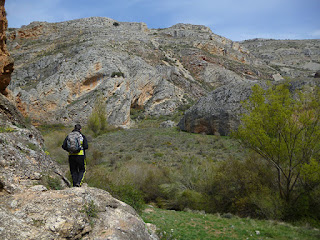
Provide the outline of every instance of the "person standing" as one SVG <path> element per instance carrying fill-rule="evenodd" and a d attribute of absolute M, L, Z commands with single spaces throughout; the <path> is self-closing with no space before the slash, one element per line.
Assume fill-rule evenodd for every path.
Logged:
<path fill-rule="evenodd" d="M 73 187 L 80 187 L 82 183 L 85 173 L 86 169 L 85 162 L 85 150 L 88 149 L 88 145 L 86 137 L 81 133 L 81 126 L 80 124 L 76 124 L 73 130 L 65 139 L 62 146 L 63 149 L 69 152 L 69 165 L 73 183 Z"/>

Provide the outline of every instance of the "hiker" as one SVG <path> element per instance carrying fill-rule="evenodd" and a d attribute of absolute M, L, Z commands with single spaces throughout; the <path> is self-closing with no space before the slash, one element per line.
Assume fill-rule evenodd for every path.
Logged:
<path fill-rule="evenodd" d="M 88 145 L 86 137 L 81 133 L 81 126 L 80 124 L 76 124 L 73 130 L 65 139 L 62 146 L 63 149 L 69 152 L 69 162 L 70 170 L 73 182 L 73 187 L 80 187 L 85 174 L 85 150 L 88 149 Z"/>

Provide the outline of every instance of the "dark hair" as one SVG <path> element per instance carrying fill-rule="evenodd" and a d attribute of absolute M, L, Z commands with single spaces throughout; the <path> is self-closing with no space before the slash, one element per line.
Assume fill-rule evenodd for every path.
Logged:
<path fill-rule="evenodd" d="M 79 131 L 81 130 L 81 125 L 80 124 L 76 124 L 74 128 L 74 130 Z"/>

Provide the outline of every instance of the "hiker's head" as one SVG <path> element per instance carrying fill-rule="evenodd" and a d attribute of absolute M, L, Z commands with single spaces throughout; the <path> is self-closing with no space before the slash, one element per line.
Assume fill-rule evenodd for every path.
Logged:
<path fill-rule="evenodd" d="M 76 124 L 74 128 L 74 130 L 79 131 L 81 130 L 81 125 L 80 124 Z"/>

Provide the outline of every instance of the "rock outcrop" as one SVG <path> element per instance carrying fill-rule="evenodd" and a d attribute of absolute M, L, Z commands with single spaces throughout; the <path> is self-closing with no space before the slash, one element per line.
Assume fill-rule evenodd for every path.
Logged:
<path fill-rule="evenodd" d="M 252 87 L 257 83 L 265 89 L 269 86 L 266 82 L 258 81 L 247 81 L 240 83 L 227 85 L 219 88 L 210 93 L 206 96 L 201 98 L 195 105 L 185 112 L 185 114 L 178 124 L 178 125 L 181 130 L 195 133 L 199 133 L 226 136 L 230 134 L 232 130 L 236 130 L 240 123 L 241 114 L 245 112 L 241 103 L 249 98 L 252 92 Z M 320 85 L 320 82 L 315 80 L 298 80 L 289 82 L 290 91 L 301 90 L 306 87 L 313 88 Z M 273 82 L 273 84 L 278 84 L 284 82 L 279 80 L 278 82 Z"/>
<path fill-rule="evenodd" d="M 12 194 L 27 190 L 28 189 L 36 184 L 40 184 L 46 178 L 50 178 L 55 179 L 61 187 L 65 187 L 70 184 L 67 179 L 63 176 L 62 171 L 59 167 L 47 154 L 44 149 L 44 142 L 40 133 L 33 127 L 27 124 L 22 116 L 8 100 L 4 96 L 0 95 L 0 179 L 0 195 Z"/>
<path fill-rule="evenodd" d="M 40 133 L 31 125 L 25 119 L 10 100 L 0 93 L 0 233 L 1 239 L 7 240 L 16 239 L 81 239 L 158 240 L 157 236 L 148 230 L 147 226 L 132 207 L 114 198 L 106 191 L 85 186 L 80 188 L 66 188 L 71 185 L 62 172 L 57 163 L 53 161 L 44 149 L 43 139 Z M 10 72 L 1 72 L 0 79 L 10 79 Z M 5 28 L 0 28 L 0 36 L 4 36 Z M 35 36 L 25 33 L 23 37 Z M 4 1 L 0 1 L 1 6 L 4 7 Z M 62 190 L 47 190 L 49 189 L 64 189 Z M 36 33 L 42 29 L 35 29 Z M 0 48 L 5 50 L 5 45 Z"/>
<path fill-rule="evenodd" d="M 155 233 L 149 233 L 145 224 L 134 210 L 129 206 L 112 197 L 108 192 L 99 189 L 86 187 L 76 188 L 67 188 L 70 183 L 63 175 L 62 171 L 56 162 L 55 163 L 44 150 L 43 139 L 40 133 L 26 122 L 21 114 L 7 98 L 0 94 L 0 233 L 1 239 L 7 240 L 16 239 L 113 239 L 125 240 L 140 239 L 157 240 Z M 64 190 L 47 190 L 52 189 L 64 188 Z"/>
<path fill-rule="evenodd" d="M 91 239 L 148 240 L 157 240 L 158 238 L 148 231 L 145 224 L 139 216 L 131 207 L 124 203 L 115 199 L 105 191 L 88 187 L 72 188 L 56 191 L 47 191 L 44 187 L 37 186 L 33 190 L 3 197 L 1 197 L 0 206 L 0 232 L 2 240 L 21 239 L 80 239 L 87 240 Z"/>
<path fill-rule="evenodd" d="M 304 79 L 308 78 L 313 77 L 316 72 L 320 70 L 320 39 L 302 40 L 285 40 L 263 39 L 254 39 L 241 42 L 241 45 L 248 49 L 255 56 L 263 61 L 271 67 L 277 69 L 281 75 L 286 77 L 293 78 L 297 78 Z"/>
<path fill-rule="evenodd" d="M 5 3 L 5 0 L 0 0 L 0 93 L 6 95 L 8 94 L 7 87 L 9 85 L 11 78 L 11 74 L 13 70 L 13 59 L 11 58 L 9 53 L 7 49 L 6 42 L 7 38 L 6 36 L 6 32 L 8 24 L 6 16 L 6 12 L 4 7 Z"/>
<path fill-rule="evenodd" d="M 248 99 L 252 92 L 251 88 L 255 84 L 263 84 L 258 81 L 247 81 L 240 83 L 227 85 L 216 89 L 205 97 L 201 98 L 197 103 L 188 110 L 178 124 L 179 128 L 184 131 L 196 133 L 220 135 L 224 136 L 229 135 L 230 131 L 237 128 L 240 123 L 240 114 L 242 113 L 241 102 Z"/>
<path fill-rule="evenodd" d="M 205 95 L 214 88 L 233 82 L 243 81 L 247 78 L 252 79 L 268 79 L 277 72 L 269 69 L 265 64 L 258 60 L 239 44 L 214 34 L 208 27 L 188 24 L 178 24 L 166 29 L 148 29 L 144 23 L 138 23 L 118 22 L 109 18 L 94 17 L 58 23 L 34 22 L 19 29 L 10 29 L 8 36 L 9 49 L 16 60 L 16 69 L 13 74 L 13 80 L 10 87 L 17 102 L 17 107 L 26 115 L 36 121 L 44 121 L 50 123 L 65 123 L 78 122 L 85 123 L 92 110 L 95 101 L 99 95 L 106 103 L 106 110 L 109 124 L 120 126 L 130 126 L 130 111 L 135 108 L 144 110 L 145 115 L 170 115 L 181 105 L 188 103 L 191 99 L 195 100 Z"/>
<path fill-rule="evenodd" d="M 314 86 L 320 84 L 315 79 L 320 68 L 320 40 L 280 40 L 255 39 L 243 41 L 239 44 L 249 50 L 252 55 L 264 62 L 270 67 L 279 71 L 277 74 L 273 74 L 271 79 L 275 84 L 280 83 L 285 81 L 289 81 L 292 89 L 299 89 L 306 85 Z M 240 123 L 240 116 L 243 111 L 241 107 L 241 101 L 247 100 L 251 93 L 251 89 L 254 84 L 259 84 L 266 87 L 265 81 L 257 81 L 243 80 L 241 81 L 237 80 L 230 84 L 226 80 L 224 86 L 218 88 L 199 100 L 194 106 L 185 113 L 185 115 L 178 124 L 182 130 L 192 132 L 199 133 L 225 135 L 229 135 L 231 130 L 235 130 Z M 226 73 L 226 79 L 234 79 L 233 75 Z"/>

